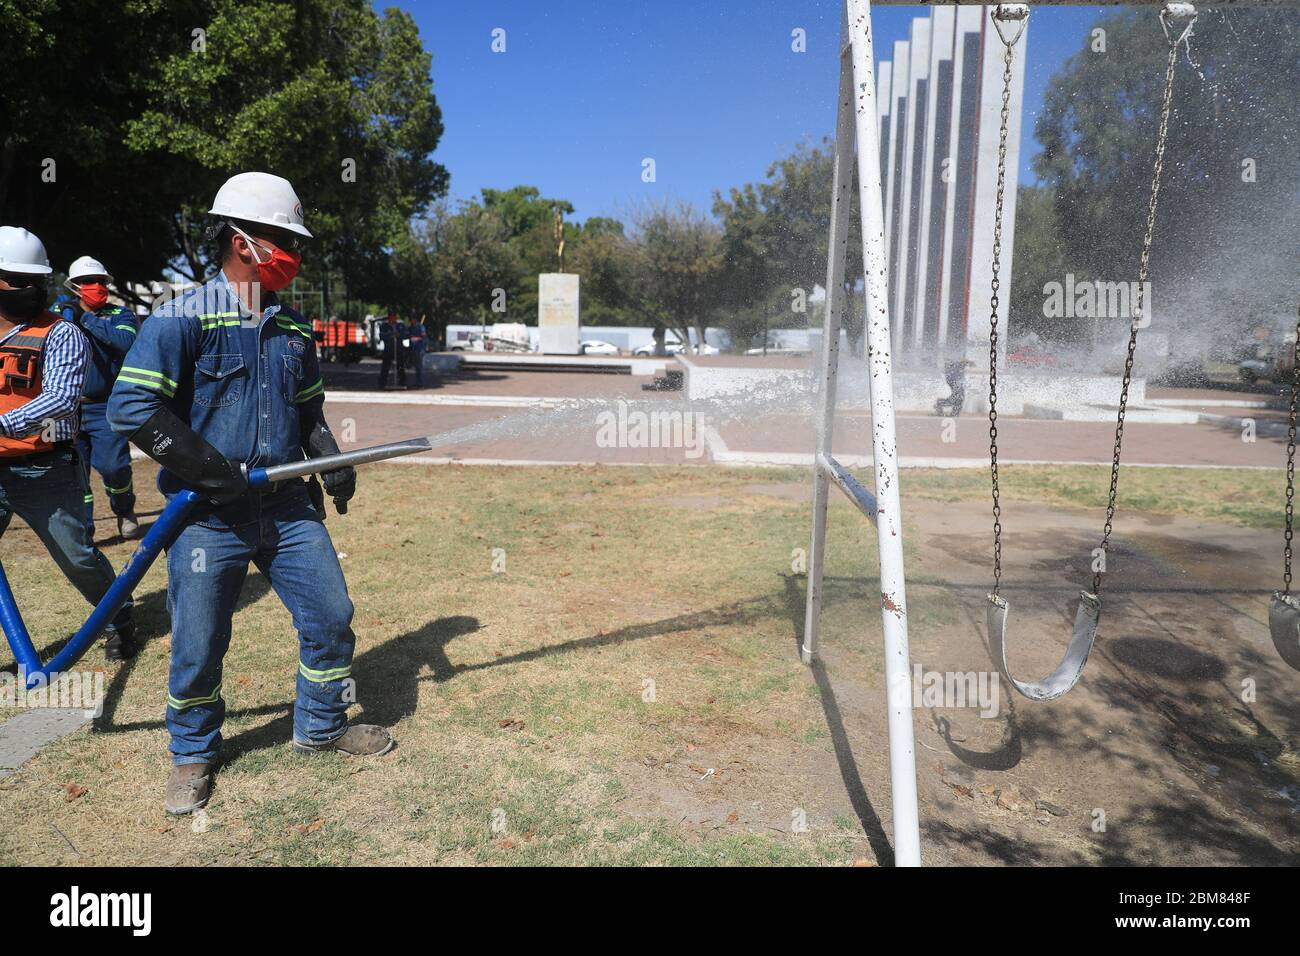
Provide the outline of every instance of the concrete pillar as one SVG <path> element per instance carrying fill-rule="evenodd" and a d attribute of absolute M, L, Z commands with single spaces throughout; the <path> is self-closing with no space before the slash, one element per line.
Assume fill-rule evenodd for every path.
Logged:
<path fill-rule="evenodd" d="M 921 193 L 916 204 L 917 257 L 914 286 L 910 293 L 914 315 L 912 343 L 917 352 L 928 359 L 933 357 L 938 340 L 938 293 L 942 283 L 943 218 L 946 193 L 944 188 L 945 160 L 949 158 L 949 146 L 952 84 L 952 49 L 957 11 L 952 7 L 935 7 L 932 12 L 924 134 L 923 169 L 920 179 Z"/>
<path fill-rule="evenodd" d="M 903 156 L 905 147 L 908 109 L 907 90 L 907 75 L 911 57 L 908 41 L 895 41 L 893 45 L 890 120 L 890 146 L 887 173 L 882 171 L 884 213 L 885 217 L 889 278 L 892 291 L 895 276 L 902 268 L 899 234 L 900 230 Z"/>
<path fill-rule="evenodd" d="M 909 36 L 910 60 L 907 81 L 908 110 L 901 173 L 901 211 L 898 235 L 900 268 L 890 276 L 893 283 L 894 347 L 897 358 L 906 355 L 906 343 L 911 342 L 915 316 L 914 301 L 908 293 L 915 288 L 915 277 L 919 262 L 919 214 L 925 147 L 926 108 L 928 95 L 930 32 L 931 22 L 928 17 L 913 19 Z"/>
<path fill-rule="evenodd" d="M 890 162 L 892 154 L 892 136 L 893 112 L 892 85 L 893 63 L 887 60 L 879 64 L 876 75 L 877 83 L 877 92 L 878 132 L 880 148 L 880 166 L 882 177 L 882 193 L 886 230 L 886 249 L 888 249 L 888 235 L 890 216 L 888 197 Z"/>
<path fill-rule="evenodd" d="M 938 303 L 939 339 L 945 350 L 962 349 L 967 333 L 968 292 L 975 177 L 975 150 L 978 139 L 978 119 L 982 69 L 982 25 L 987 14 L 984 7 L 957 8 L 953 52 L 953 85 L 949 140 L 953 160 L 951 177 L 946 184 L 942 270 L 943 279 Z"/>

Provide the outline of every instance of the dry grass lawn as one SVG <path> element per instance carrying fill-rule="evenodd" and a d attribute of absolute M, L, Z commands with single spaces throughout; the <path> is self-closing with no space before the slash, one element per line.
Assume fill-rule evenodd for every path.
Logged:
<path fill-rule="evenodd" d="M 92 729 L 61 739 L 0 783 L 0 864 L 839 864 L 886 861 L 887 849 L 845 796 L 822 686 L 798 661 L 804 580 L 792 572 L 792 552 L 808 544 L 802 471 L 695 468 L 475 468 L 392 465 L 365 469 L 350 515 L 328 519 L 356 605 L 358 718 L 391 726 L 400 744 L 390 755 L 370 761 L 294 756 L 288 747 L 297 650 L 289 616 L 255 571 L 246 585 L 225 670 L 226 746 L 211 806 L 196 820 L 168 818 L 160 803 L 169 763 L 163 717 L 169 642 L 161 561 L 136 592 L 149 644 L 130 665 L 108 665 L 96 648 L 81 666 L 106 669 L 110 702 Z M 1125 477 L 1123 507 L 1263 528 L 1275 522 L 1276 475 L 1256 472 L 1131 469 Z M 2 543 L 4 562 L 38 644 L 47 648 L 77 627 L 87 610 L 17 521 Z M 840 670 L 879 683 L 879 651 L 877 599 L 866 585 L 828 606 L 824 639 Z M 1084 468 L 1007 468 L 1007 497 L 1094 509 L 1104 503 L 1104 473 Z M 835 512 L 827 574 L 872 579 L 875 531 L 845 508 Z M 984 475 L 976 472 L 907 472 L 908 509 L 954 499 L 983 499 Z M 878 745 L 861 753 L 856 771 L 875 795 L 887 793 L 886 756 Z M 950 622 L 922 602 L 912 610 L 913 630 Z M 119 568 L 129 548 L 116 542 L 104 548 Z M 151 488 L 152 469 L 140 464 L 136 487 Z M 504 551 L 505 571 L 494 572 L 494 548 Z M 144 495 L 142 510 L 157 509 L 158 496 Z"/>

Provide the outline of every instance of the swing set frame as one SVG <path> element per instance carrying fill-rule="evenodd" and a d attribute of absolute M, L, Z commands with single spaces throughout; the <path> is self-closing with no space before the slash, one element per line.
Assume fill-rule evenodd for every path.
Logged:
<path fill-rule="evenodd" d="M 822 603 L 827 510 L 830 485 L 835 484 L 876 528 L 880 571 L 880 591 L 895 862 L 902 867 L 921 865 L 903 544 L 898 450 L 893 393 L 888 268 L 885 241 L 870 0 L 844 0 L 841 20 L 840 69 L 824 318 L 818 380 L 820 390 L 813 472 L 813 498 L 805 622 L 801 659 L 811 665 L 817 657 Z M 833 435 L 840 332 L 847 303 L 844 288 L 855 145 L 861 224 L 867 353 L 872 421 L 874 491 L 865 487 L 833 455 Z M 1058 672 L 1075 676 L 1081 672 L 1092 640 L 1075 638 Z M 1186 16 L 1191 4 L 1149 0 L 1106 0 L 1101 5 L 1155 7 L 1165 15 Z M 1295 0 L 1201 0 L 1196 7 L 1262 7 L 1294 4 Z M 1076 0 L 1040 0 L 1032 5 L 1004 3 L 1003 7 L 1098 5 Z M 1005 635 L 989 636 L 1000 669 L 1005 673 Z M 1058 695 L 1054 686 L 1034 695 L 1044 700 Z M 1084 601 L 1079 617 L 1088 618 L 1093 609 Z M 934 0 L 934 4 L 996 6 Z M 877 0 L 877 5 L 895 5 L 899 0 Z"/>

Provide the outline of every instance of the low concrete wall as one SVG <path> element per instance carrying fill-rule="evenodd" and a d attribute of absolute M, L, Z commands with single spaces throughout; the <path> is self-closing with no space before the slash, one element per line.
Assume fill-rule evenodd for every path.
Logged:
<path fill-rule="evenodd" d="M 1118 400 L 1122 380 L 1117 376 L 1013 370 L 1000 373 L 998 407 L 1002 414 L 1023 416 L 1027 405 L 1065 410 L 1094 405 L 1114 406 Z M 762 367 L 706 366 L 678 357 L 686 372 L 686 394 L 689 400 L 718 399 L 757 391 L 784 388 L 795 394 L 815 391 L 817 379 L 810 368 L 795 369 Z M 895 407 L 900 412 L 933 412 L 936 400 L 949 396 L 949 389 L 940 373 L 905 371 L 893 375 Z M 869 385 L 865 364 L 859 360 L 841 360 L 837 388 L 837 406 L 845 409 L 870 406 Z M 965 412 L 988 412 L 987 380 L 984 374 L 967 374 Z M 1137 406 L 1145 400 L 1145 379 L 1136 378 L 1131 382 L 1129 402 Z"/>
<path fill-rule="evenodd" d="M 720 399 L 777 387 L 788 388 L 795 393 L 812 389 L 814 381 L 808 369 L 789 369 L 765 367 L 707 366 L 698 365 L 679 355 L 677 359 L 686 371 L 686 395 L 689 400 L 703 400 Z"/>
<path fill-rule="evenodd" d="M 462 356 L 455 353 L 439 352 L 435 353 L 425 353 L 423 357 L 423 368 L 439 374 L 453 374 L 458 371 L 462 363 Z"/>

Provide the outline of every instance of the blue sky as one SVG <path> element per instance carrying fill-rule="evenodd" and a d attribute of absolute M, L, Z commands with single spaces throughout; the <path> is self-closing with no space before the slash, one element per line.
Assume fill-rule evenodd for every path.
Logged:
<path fill-rule="evenodd" d="M 707 210 L 715 190 L 762 179 L 769 164 L 805 139 L 819 140 L 833 131 L 839 0 L 739 0 L 628 2 L 617 0 L 437 0 L 401 4 L 415 16 L 425 45 L 433 54 L 432 76 L 447 128 L 434 157 L 450 170 L 452 198 L 471 198 L 483 187 L 537 186 L 545 197 L 571 200 L 579 221 L 593 215 L 618 215 L 644 199 L 686 199 Z M 1031 130 L 1049 80 L 1066 57 L 1082 48 L 1088 28 L 1103 11 L 1099 7 L 1034 8 L 1029 35 L 1022 155 L 1022 178 L 1036 146 Z M 893 40 L 905 38 L 911 18 L 927 13 L 922 7 L 875 7 L 876 52 L 888 54 Z M 800 26 L 807 32 L 807 53 L 791 52 L 791 31 Z M 641 162 L 647 156 L 656 161 L 657 183 L 641 182 Z M 492 30 L 504 29 L 506 52 L 492 53 Z"/>

